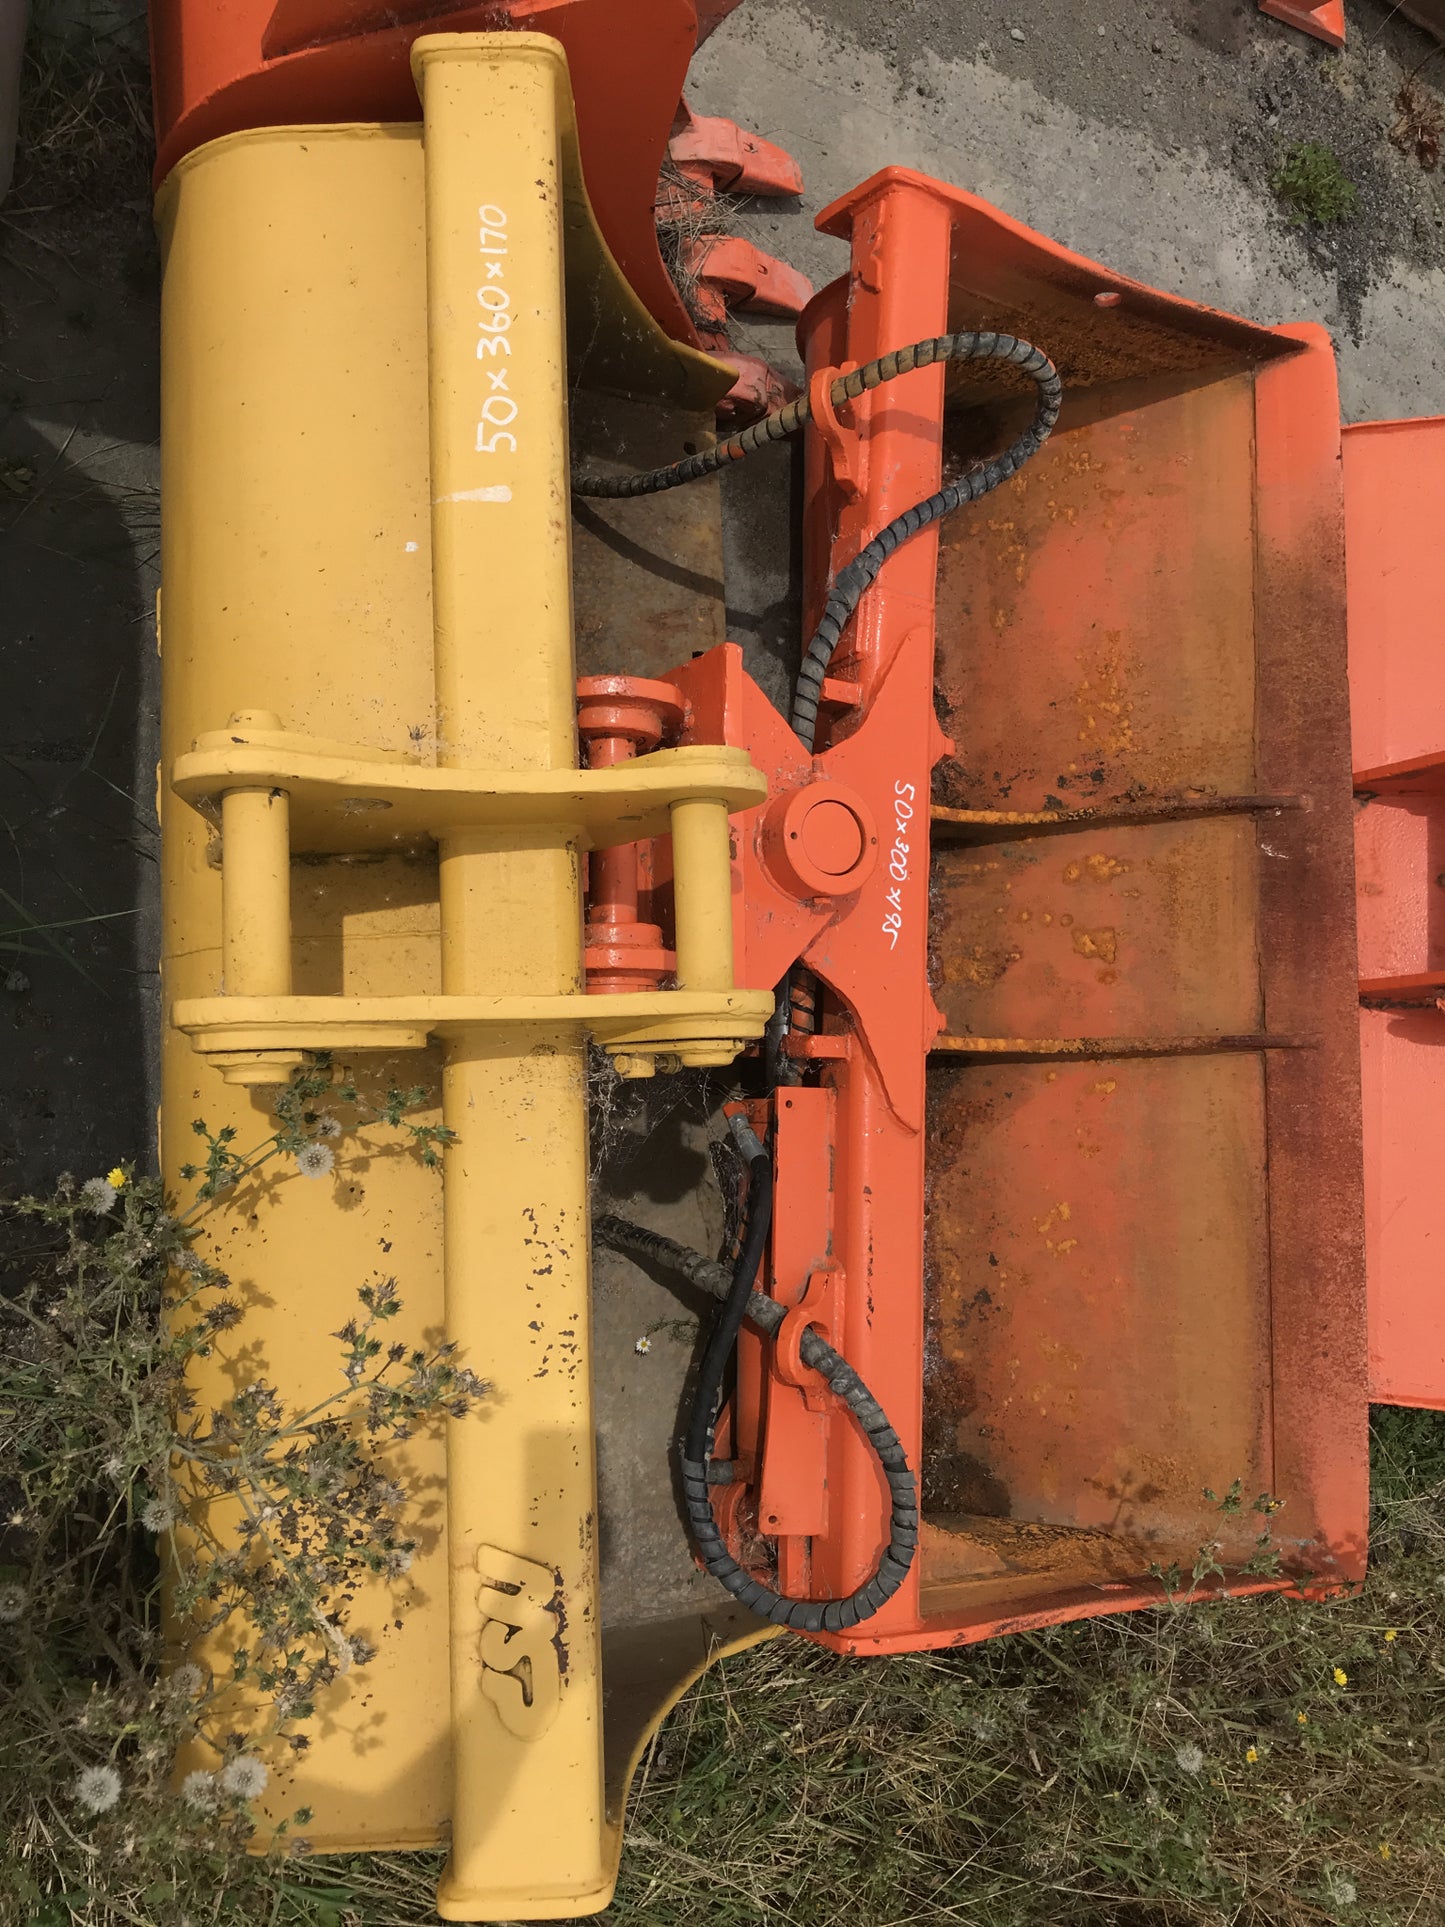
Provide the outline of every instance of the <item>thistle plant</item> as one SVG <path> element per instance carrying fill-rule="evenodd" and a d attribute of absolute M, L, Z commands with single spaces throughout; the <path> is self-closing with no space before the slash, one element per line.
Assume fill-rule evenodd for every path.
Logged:
<path fill-rule="evenodd" d="M 226 1908 L 243 1908 L 252 1862 L 235 1859 L 260 1827 L 253 1802 L 272 1790 L 278 1763 L 302 1752 L 326 1688 L 373 1657 L 378 1630 L 357 1620 L 363 1587 L 386 1587 L 386 1624 L 405 1611 L 408 1570 L 418 1545 L 405 1478 L 405 1440 L 447 1418 L 465 1418 L 486 1389 L 445 1342 L 418 1346 L 399 1338 L 397 1282 L 384 1274 L 358 1284 L 356 1313 L 336 1333 L 336 1389 L 304 1409 L 289 1403 L 260 1370 L 217 1404 L 197 1397 L 191 1367 L 219 1351 L 240 1362 L 250 1349 L 232 1336 L 246 1315 L 227 1275 L 198 1249 L 199 1233 L 243 1177 L 278 1158 L 329 1170 L 350 1128 L 335 1113 L 399 1127 L 423 1162 L 435 1164 L 445 1131 L 407 1119 L 427 1093 L 394 1089 L 370 1104 L 320 1059 L 304 1066 L 277 1096 L 273 1132 L 243 1155 L 230 1131 L 197 1126 L 206 1148 L 194 1205 L 181 1211 L 156 1180 L 119 1165 L 101 1178 L 62 1178 L 51 1197 L 21 1199 L 0 1213 L 0 1890 L 24 1920 L 71 1922 L 77 1893 L 96 1903 L 82 1918 L 101 1921 L 215 1918 L 217 1861 L 226 1863 Z M 304 1809 L 276 1828 L 277 1851 L 304 1850 Z"/>
<path fill-rule="evenodd" d="M 198 1180 L 197 1206 L 204 1206 L 277 1158 L 290 1156 L 303 1176 L 320 1179 L 332 1173 L 336 1159 L 330 1141 L 341 1136 L 345 1128 L 332 1107 L 346 1107 L 355 1112 L 357 1125 L 382 1124 L 402 1131 L 428 1169 L 439 1164 L 438 1148 L 456 1137 L 448 1127 L 414 1122 L 407 1114 L 425 1103 L 429 1094 L 422 1085 L 405 1090 L 391 1083 L 379 1103 L 367 1100 L 351 1079 L 335 1080 L 330 1053 L 317 1053 L 279 1089 L 274 1106 L 276 1129 L 246 1153 L 235 1151 L 236 1127 L 228 1125 L 213 1133 L 204 1120 L 196 1119 L 191 1128 L 207 1147 L 204 1160 L 180 1167 L 183 1180 Z"/>

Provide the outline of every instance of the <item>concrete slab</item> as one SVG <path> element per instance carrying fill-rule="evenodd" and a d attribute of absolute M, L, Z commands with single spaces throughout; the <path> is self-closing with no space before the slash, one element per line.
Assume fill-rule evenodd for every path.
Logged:
<path fill-rule="evenodd" d="M 864 0 L 781 0 L 739 8 L 702 49 L 691 72 L 690 98 L 703 113 L 728 113 L 789 148 L 801 164 L 807 190 L 797 203 L 752 203 L 736 225 L 823 284 L 847 265 L 844 245 L 812 231 L 817 209 L 884 164 L 908 165 L 978 193 L 1073 249 L 1160 288 L 1267 322 L 1317 320 L 1332 330 L 1339 348 L 1343 412 L 1348 421 L 1445 408 L 1445 196 L 1441 179 L 1389 141 L 1401 79 L 1433 43 L 1413 29 L 1391 30 L 1385 7 L 1356 4 L 1350 45 L 1340 54 L 1259 16 L 1252 6 L 1129 6 L 1114 0 L 958 7 L 949 0 L 905 0 L 883 11 Z M 1293 227 L 1268 178 L 1294 140 L 1328 143 L 1359 193 L 1354 212 L 1334 230 Z M 788 327 L 740 318 L 739 331 L 778 351 Z"/>

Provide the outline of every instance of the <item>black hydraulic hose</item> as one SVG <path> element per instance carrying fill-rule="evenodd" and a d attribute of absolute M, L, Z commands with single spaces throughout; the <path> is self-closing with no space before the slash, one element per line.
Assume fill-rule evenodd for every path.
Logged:
<path fill-rule="evenodd" d="M 713 1432 L 729 1361 L 734 1351 L 767 1244 L 772 1218 L 772 1165 L 768 1153 L 744 1118 L 736 1115 L 728 1120 L 733 1142 L 748 1168 L 747 1223 L 720 1312 L 715 1319 L 701 1361 L 684 1448 L 684 1459 L 706 1461 L 710 1455 Z"/>
<path fill-rule="evenodd" d="M 886 560 L 903 542 L 964 503 L 979 499 L 1013 475 L 1039 448 L 1053 429 L 1062 400 L 1062 385 L 1054 365 L 1042 351 L 1013 336 L 991 332 L 971 332 L 939 336 L 896 350 L 836 379 L 828 392 L 836 408 L 898 376 L 942 362 L 999 361 L 1014 365 L 1038 385 L 1038 405 L 1031 425 L 1001 454 L 973 466 L 957 480 L 894 519 L 835 578 L 818 625 L 804 653 L 791 714 L 792 727 L 808 750 L 814 745 L 821 688 L 838 641 L 862 598 Z M 808 398 L 804 395 L 777 412 L 707 449 L 673 464 L 638 475 L 619 477 L 582 476 L 573 480 L 575 494 L 614 499 L 655 493 L 703 478 L 739 460 L 752 450 L 795 434 L 812 417 Z"/>
<path fill-rule="evenodd" d="M 572 480 L 573 493 L 595 499 L 620 499 L 655 493 L 702 479 L 738 461 L 756 449 L 792 436 L 812 418 L 809 398 L 803 395 L 766 417 L 705 449 L 671 464 L 638 474 L 618 477 L 578 476 Z M 1041 352 L 1009 335 L 981 332 L 940 335 L 897 349 L 837 378 L 828 391 L 833 407 L 839 407 L 897 377 L 942 362 L 993 359 L 1013 361 L 1042 382 L 1044 372 L 1057 383 L 1057 374 Z M 1026 363 L 1037 356 L 1039 372 Z"/>
<path fill-rule="evenodd" d="M 902 1583 L 916 1555 L 918 1528 L 917 1488 L 901 1443 L 883 1411 L 856 1373 L 812 1327 L 804 1331 L 799 1348 L 802 1361 L 821 1375 L 860 1425 L 884 1472 L 890 1491 L 890 1542 L 870 1580 L 844 1599 L 806 1600 L 783 1597 L 745 1571 L 727 1551 L 709 1500 L 709 1464 L 719 1385 L 703 1382 L 714 1343 L 710 1341 L 680 1462 L 688 1517 L 695 1543 L 706 1569 L 745 1606 L 767 1620 L 802 1631 L 843 1631 L 876 1614 Z M 596 1220 L 593 1234 L 600 1244 L 646 1256 L 672 1269 L 724 1301 L 726 1308 L 714 1339 L 740 1296 L 743 1314 L 768 1333 L 777 1333 L 787 1308 L 752 1288 L 757 1262 L 746 1258 L 752 1243 L 751 1229 L 732 1271 L 669 1239 L 613 1215 Z"/>

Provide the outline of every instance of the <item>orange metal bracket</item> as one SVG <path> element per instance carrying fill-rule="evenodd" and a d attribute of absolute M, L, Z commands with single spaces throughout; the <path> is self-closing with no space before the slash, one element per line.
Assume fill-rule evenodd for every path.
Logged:
<path fill-rule="evenodd" d="M 1344 47 L 1346 40 L 1346 24 L 1343 0 L 1259 0 L 1260 11 L 1284 23 L 1292 26 L 1336 49 Z"/>
<path fill-rule="evenodd" d="M 829 453 L 833 485 L 846 500 L 856 500 L 862 489 L 860 467 L 863 446 L 854 429 L 845 428 L 833 404 L 831 390 L 836 379 L 854 371 L 857 364 L 849 362 L 846 366 L 821 368 L 810 377 L 808 391 L 811 424 Z M 829 693 L 825 686 L 825 700 Z"/>

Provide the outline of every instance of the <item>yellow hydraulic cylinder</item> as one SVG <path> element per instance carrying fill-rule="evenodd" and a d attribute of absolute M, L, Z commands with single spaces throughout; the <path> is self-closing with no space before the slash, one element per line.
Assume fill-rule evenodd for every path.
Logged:
<path fill-rule="evenodd" d="M 448 1334 L 485 1369 L 500 1407 L 526 1413 L 524 1424 L 452 1424 L 447 1451 L 452 1721 L 452 1852 L 437 1900 L 443 1918 L 476 1919 L 479 1909 L 535 1917 L 605 1904 L 600 1653 L 598 1617 L 572 1606 L 596 1598 L 584 1042 L 578 1026 L 537 1024 L 490 1030 L 462 1024 L 447 1038 L 443 1119 L 458 1135 L 445 1166 L 445 1297 Z M 412 55 L 424 108 L 434 617 L 440 762 L 469 767 L 553 769 L 575 763 L 575 673 L 572 656 L 558 74 L 531 42 L 447 36 L 419 40 Z M 548 831 L 477 831 L 452 832 L 439 844 L 443 994 L 576 992 L 581 986 L 580 866 L 575 846 Z M 498 1582 L 518 1582 L 520 1612 Z"/>

